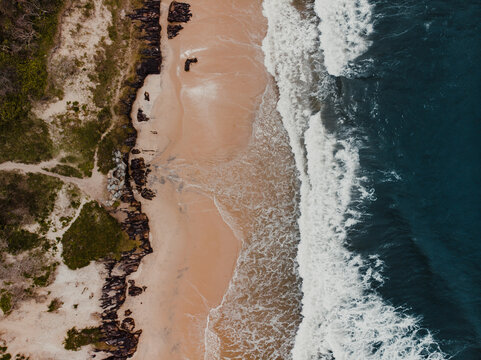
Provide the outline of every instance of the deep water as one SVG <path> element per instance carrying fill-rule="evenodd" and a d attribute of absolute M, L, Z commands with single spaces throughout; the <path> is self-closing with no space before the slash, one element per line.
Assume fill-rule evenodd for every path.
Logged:
<path fill-rule="evenodd" d="M 373 199 L 362 204 L 363 219 L 349 231 L 348 241 L 351 249 L 366 256 L 376 254 L 384 263 L 383 275 L 386 281 L 377 290 L 386 301 L 421 319 L 422 327 L 429 329 L 445 353 L 456 360 L 481 360 L 481 26 L 481 1 L 425 0 L 372 0 L 373 24 L 370 48 L 352 65 L 357 71 L 356 76 L 337 78 L 338 94 L 333 116 L 347 119 L 342 125 L 355 131 L 360 142 L 360 175 L 365 176 L 367 189 L 373 190 Z"/>

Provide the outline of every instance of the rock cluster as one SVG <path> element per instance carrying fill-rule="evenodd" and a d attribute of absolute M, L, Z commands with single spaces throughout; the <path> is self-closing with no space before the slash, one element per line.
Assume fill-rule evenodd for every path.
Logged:
<path fill-rule="evenodd" d="M 161 28 L 159 23 L 160 15 L 160 0 L 143 0 L 143 8 L 135 9 L 132 14 L 127 15 L 131 20 L 140 22 L 138 28 L 142 34 L 140 38 L 145 41 L 146 45 L 140 53 L 141 58 L 136 70 L 136 79 L 128 84 L 131 88 L 127 96 L 122 99 L 122 112 L 131 120 L 130 113 L 137 94 L 137 90 L 143 86 L 145 78 L 150 74 L 159 74 L 162 61 L 160 49 L 160 38 Z M 136 138 L 136 132 L 131 123 L 129 125 L 133 135 L 129 137 L 124 141 L 125 145 L 131 147 L 135 146 Z"/>
<path fill-rule="evenodd" d="M 119 198 L 127 206 L 122 208 L 126 215 L 125 219 L 122 223 L 122 227 L 131 239 L 137 241 L 140 245 L 136 248 L 122 254 L 120 260 L 105 260 L 105 264 L 108 274 L 103 287 L 100 301 L 103 311 L 101 317 L 102 340 L 107 344 L 109 350 L 103 350 L 110 354 L 107 360 L 125 360 L 133 356 L 136 350 L 142 330 L 135 330 L 135 322 L 129 309 L 124 312 L 125 318 L 120 322 L 118 311 L 125 301 L 127 294 L 139 292 L 137 285 L 127 287 L 127 277 L 137 270 L 143 257 L 152 252 L 149 237 L 150 230 L 147 216 L 142 211 L 140 202 L 136 201 L 132 190 L 128 166 L 129 162 L 129 153 L 123 154 L 115 152 L 114 159 L 116 166 L 109 177 L 109 184 L 109 191 L 114 191 L 115 199 Z M 141 58 L 136 70 L 137 75 L 133 83 L 129 83 L 131 90 L 127 97 L 123 99 L 123 112 L 130 120 L 129 127 L 132 133 L 123 143 L 131 149 L 135 146 L 137 137 L 130 115 L 137 91 L 142 87 L 145 79 L 150 74 L 160 74 L 161 59 L 160 46 L 160 0 L 143 0 L 142 7 L 134 10 L 132 14 L 127 15 L 131 20 L 140 22 L 138 28 L 142 33 L 141 38 L 147 45 L 141 52 Z M 146 182 L 145 178 L 148 172 L 139 160 L 138 165 L 142 171 L 136 173 L 137 180 L 133 179 L 137 186 L 137 181 Z M 136 148 L 132 153 L 141 153 Z M 140 175 L 144 180 L 140 180 Z"/>
<path fill-rule="evenodd" d="M 126 170 L 127 166 L 123 160 L 121 151 L 116 150 L 113 154 L 113 160 L 115 164 L 115 168 L 109 171 L 107 178 L 107 189 L 111 195 L 111 199 L 107 203 L 108 206 L 110 206 L 117 200 L 121 197 L 123 189 L 125 182 L 125 178 Z"/>
<path fill-rule="evenodd" d="M 135 158 L 131 160 L 131 165 L 130 167 L 131 171 L 131 175 L 136 185 L 140 187 L 145 186 L 147 181 L 146 177 L 147 175 L 146 166 L 144 160 L 144 158 L 140 157 L 139 158 Z"/>
<path fill-rule="evenodd" d="M 151 190 L 147 188 L 143 188 L 141 192 L 141 196 L 146 199 L 151 200 L 156 196 L 154 192 Z"/>
<path fill-rule="evenodd" d="M 102 310 L 102 340 L 109 346 L 110 360 L 122 360 L 130 357 L 135 353 L 142 330 L 134 331 L 135 323 L 133 319 L 129 317 L 132 313 L 129 309 L 124 313 L 126 317 L 121 323 L 118 316 L 118 311 L 125 301 L 127 293 L 131 296 L 135 296 L 141 293 L 143 289 L 135 285 L 134 281 L 130 280 L 128 289 L 126 277 L 137 270 L 143 257 L 152 252 L 149 239 L 150 230 L 147 215 L 142 212 L 140 203 L 134 199 L 131 187 L 127 181 L 122 197 L 122 201 L 130 206 L 125 210 L 126 218 L 122 223 L 122 227 L 131 239 L 140 243 L 139 247 L 128 252 L 123 253 L 120 260 L 106 260 L 105 265 L 108 272 L 108 276 L 102 289 L 101 304 Z"/>
<path fill-rule="evenodd" d="M 155 197 L 155 193 L 151 190 L 145 187 L 147 183 L 147 176 L 151 171 L 148 167 L 151 165 L 145 165 L 145 160 L 142 157 L 131 159 L 131 165 L 130 167 L 131 171 L 131 175 L 136 185 L 136 189 L 140 192 L 142 197 L 151 200 Z"/>
<path fill-rule="evenodd" d="M 148 121 L 149 119 L 143 112 L 143 110 L 139 108 L 137 114 L 137 121 L 141 122 Z"/>
<path fill-rule="evenodd" d="M 170 22 L 188 22 L 192 16 L 192 14 L 190 10 L 190 6 L 188 3 L 184 3 L 175 1 L 172 1 L 169 7 L 168 20 Z"/>
<path fill-rule="evenodd" d="M 179 24 L 174 25 L 168 24 L 167 27 L 167 31 L 168 39 L 172 39 L 177 36 L 181 29 L 182 31 L 183 27 L 183 26 Z"/>
<path fill-rule="evenodd" d="M 190 67 L 192 63 L 197 63 L 198 61 L 198 59 L 194 57 L 195 58 L 192 58 L 186 59 L 184 67 L 184 69 L 186 72 L 190 71 Z"/>
<path fill-rule="evenodd" d="M 135 285 L 135 281 L 133 280 L 128 280 L 128 282 L 130 285 L 128 290 L 128 294 L 131 296 L 136 296 L 140 295 L 143 291 L 143 289 L 142 288 Z"/>

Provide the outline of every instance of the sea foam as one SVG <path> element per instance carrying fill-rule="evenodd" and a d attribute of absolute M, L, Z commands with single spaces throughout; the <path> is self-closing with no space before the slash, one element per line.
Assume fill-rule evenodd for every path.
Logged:
<path fill-rule="evenodd" d="M 369 37 L 373 30 L 371 21 L 372 11 L 370 3 L 366 0 L 316 0 L 314 8 L 320 20 L 319 26 L 320 34 L 320 45 L 324 55 L 324 62 L 327 70 L 331 75 L 338 76 L 342 75 L 347 76 L 351 73 L 349 65 L 367 50 L 370 44 Z"/>
<path fill-rule="evenodd" d="M 301 180 L 300 215 L 298 222 L 301 236 L 297 258 L 302 284 L 302 321 L 297 332 L 291 356 L 295 360 L 320 359 L 445 359 L 430 332 L 420 327 L 419 319 L 386 303 L 372 287 L 372 281 L 383 282 L 378 270 L 380 261 L 370 261 L 350 252 L 345 246 L 349 226 L 355 224 L 361 215 L 352 208 L 352 193 L 367 194 L 360 183 L 358 151 L 353 140 L 337 138 L 325 129 L 319 112 L 313 112 L 307 99 L 311 97 L 313 88 L 312 65 L 319 57 L 319 41 L 324 52 L 327 71 L 334 76 L 349 72 L 349 63 L 359 55 L 367 45 L 363 36 L 369 31 L 368 16 L 362 15 L 367 3 L 359 0 L 353 11 L 347 1 L 317 1 L 315 6 L 321 25 L 304 13 L 302 17 L 289 0 L 264 0 L 264 13 L 268 20 L 268 32 L 263 44 L 267 68 L 276 79 L 279 89 L 279 101 L 277 107 L 289 136 Z M 356 27 L 346 26 L 350 15 L 363 21 Z M 345 51 L 348 46 L 353 46 L 350 52 Z M 330 77 L 325 71 L 320 76 Z M 330 83 L 321 79 L 322 84 Z"/>

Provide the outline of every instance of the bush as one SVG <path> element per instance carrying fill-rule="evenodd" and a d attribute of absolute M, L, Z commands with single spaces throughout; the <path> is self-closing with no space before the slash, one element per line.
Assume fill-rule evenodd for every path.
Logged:
<path fill-rule="evenodd" d="M 0 309 L 4 312 L 2 313 L 6 314 L 10 311 L 12 307 L 11 298 L 11 294 L 6 291 L 7 290 L 3 290 L 1 291 L 0 302 Z"/>
<path fill-rule="evenodd" d="M 6 238 L 7 244 L 7 249 L 9 253 L 13 254 L 17 254 L 23 251 L 29 250 L 39 245 L 43 239 L 43 238 L 36 234 L 22 229 L 9 229 L 0 231 L 0 237 Z"/>
<path fill-rule="evenodd" d="M 91 202 L 84 205 L 79 216 L 67 231 L 62 238 L 63 250 L 62 255 L 65 263 L 69 268 L 74 269 L 80 268 L 88 265 L 90 261 L 108 257 L 118 259 L 123 251 L 127 251 L 133 249 L 137 243 L 130 240 L 127 235 L 122 231 L 119 223 L 104 209 L 95 202 Z"/>
<path fill-rule="evenodd" d="M 100 341 L 101 333 L 100 328 L 96 327 L 91 327 L 80 330 L 78 330 L 74 327 L 67 331 L 67 336 L 64 341 L 64 346 L 66 350 L 78 351 L 82 346 L 96 343 Z"/>
<path fill-rule="evenodd" d="M 2 172 L 0 174 L 0 226 L 4 231 L 6 226 L 16 226 L 31 223 L 35 220 L 40 222 L 46 219 L 50 214 L 53 209 L 58 193 L 63 184 L 60 180 L 46 175 L 30 173 L 26 175 L 16 172 Z"/>

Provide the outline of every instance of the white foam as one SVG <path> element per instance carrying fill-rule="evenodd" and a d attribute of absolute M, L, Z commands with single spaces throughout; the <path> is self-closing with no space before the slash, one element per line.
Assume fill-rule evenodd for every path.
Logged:
<path fill-rule="evenodd" d="M 315 61 L 317 32 L 315 23 L 300 16 L 289 0 L 264 0 L 264 13 L 268 20 L 268 31 L 263 46 L 266 57 L 266 66 L 276 79 L 279 89 L 278 108 L 289 136 L 301 180 L 301 196 L 299 226 L 301 237 L 297 257 L 303 290 L 302 309 L 303 319 L 298 329 L 292 354 L 293 360 L 325 359 L 443 359 L 444 356 L 428 331 L 420 328 L 419 321 L 386 303 L 371 287 L 372 280 L 382 284 L 383 280 L 378 270 L 382 263 L 378 258 L 364 259 L 348 251 L 345 246 L 347 228 L 356 223 L 360 215 L 350 207 L 354 190 L 368 198 L 370 193 L 363 189 L 357 175 L 359 164 L 357 148 L 348 140 L 340 140 L 325 130 L 319 113 L 309 116 L 312 112 L 306 100 L 310 95 L 310 65 Z M 324 48 L 326 57 L 330 57 L 329 73 L 341 74 L 355 54 L 340 53 L 326 47 L 326 39 L 331 39 L 340 29 L 326 29 L 327 26 L 337 26 L 334 14 L 352 13 L 342 1 L 329 1 L 333 8 L 326 11 L 327 1 L 318 1 L 315 8 L 322 18 L 326 13 L 330 14 L 321 26 L 324 31 Z M 361 32 L 353 30 L 355 34 L 336 41 L 338 45 L 345 45 L 355 41 Z M 366 2 L 358 1 L 358 7 Z"/>
<path fill-rule="evenodd" d="M 348 75 L 350 71 L 349 67 L 350 63 L 365 52 L 368 48 L 370 44 L 368 37 L 373 31 L 371 20 L 372 12 L 371 6 L 367 0 L 316 0 L 314 8 L 320 20 L 319 28 L 320 32 L 320 42 L 321 48 L 324 54 L 324 62 L 328 72 L 333 76 Z"/>

